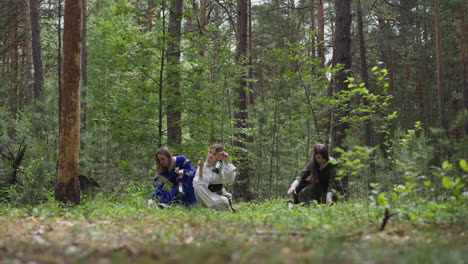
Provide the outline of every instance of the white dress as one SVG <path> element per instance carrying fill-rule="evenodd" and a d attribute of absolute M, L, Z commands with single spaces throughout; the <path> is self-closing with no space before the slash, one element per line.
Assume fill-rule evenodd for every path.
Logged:
<path fill-rule="evenodd" d="M 200 167 L 198 167 L 193 181 L 193 184 L 197 201 L 200 205 L 220 211 L 225 211 L 230 209 L 230 200 L 232 200 L 232 195 L 226 191 L 223 186 L 222 195 L 219 195 L 218 193 L 210 191 L 207 187 L 211 184 L 224 184 L 233 182 L 235 180 L 236 174 L 235 172 L 236 168 L 233 164 L 223 164 L 219 174 L 211 171 L 215 166 L 211 166 L 205 163 L 203 170 L 203 177 L 201 178 L 199 177 Z"/>

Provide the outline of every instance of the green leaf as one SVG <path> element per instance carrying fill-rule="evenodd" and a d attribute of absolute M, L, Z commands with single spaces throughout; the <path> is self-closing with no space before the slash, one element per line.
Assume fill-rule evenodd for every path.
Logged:
<path fill-rule="evenodd" d="M 386 199 L 385 193 L 382 193 L 378 195 L 377 200 L 380 206 L 381 205 L 387 205 L 388 201 L 387 203 L 387 197 Z"/>
<path fill-rule="evenodd" d="M 461 159 L 459 162 L 460 167 L 466 172 L 468 172 L 468 163 L 465 159 Z"/>
<path fill-rule="evenodd" d="M 419 215 L 418 217 L 417 215 L 413 213 L 409 213 L 408 216 L 410 217 L 411 221 L 415 221 L 419 219 Z"/>
<path fill-rule="evenodd" d="M 432 186 L 432 182 L 430 181 L 425 181 L 424 184 L 425 186 L 431 188 Z"/>
<path fill-rule="evenodd" d="M 447 161 L 444 161 L 442 165 L 442 167 L 446 173 L 447 172 L 450 171 L 452 168 L 454 166 Z"/>
<path fill-rule="evenodd" d="M 452 180 L 447 176 L 445 176 L 444 178 L 443 176 L 442 182 L 443 186 L 447 189 L 450 189 L 453 185 L 454 184 Z"/>

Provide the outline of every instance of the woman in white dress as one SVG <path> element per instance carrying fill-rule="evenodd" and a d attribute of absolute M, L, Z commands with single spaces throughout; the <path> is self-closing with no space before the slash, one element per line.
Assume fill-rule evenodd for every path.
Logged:
<path fill-rule="evenodd" d="M 229 154 L 224 151 L 224 147 L 218 144 L 214 144 L 208 148 L 208 152 L 207 161 L 205 162 L 203 158 L 200 158 L 198 162 L 198 168 L 194 177 L 193 184 L 197 201 L 202 206 L 220 211 L 225 211 L 230 209 L 234 210 L 232 207 L 232 195 L 226 191 L 223 184 L 234 182 L 236 176 L 235 172 L 236 168 L 233 164 L 228 162 Z"/>

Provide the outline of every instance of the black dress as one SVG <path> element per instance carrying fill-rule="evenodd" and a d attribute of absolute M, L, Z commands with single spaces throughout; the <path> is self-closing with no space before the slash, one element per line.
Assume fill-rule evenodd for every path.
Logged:
<path fill-rule="evenodd" d="M 338 192 L 345 196 L 346 194 L 344 186 L 345 181 L 336 179 L 336 164 L 332 161 L 327 163 L 323 166 L 319 167 L 318 174 L 318 181 L 314 182 L 310 182 L 308 178 L 311 174 L 310 166 L 306 166 L 306 168 L 295 179 L 300 182 L 296 189 L 298 194 L 295 197 L 295 203 L 305 203 L 310 202 L 314 200 L 320 203 L 324 203 L 326 200 L 326 194 L 329 192 Z"/>

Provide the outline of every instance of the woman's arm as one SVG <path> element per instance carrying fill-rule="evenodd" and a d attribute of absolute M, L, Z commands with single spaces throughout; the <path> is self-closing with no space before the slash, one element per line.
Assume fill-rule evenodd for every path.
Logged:
<path fill-rule="evenodd" d="M 203 157 L 200 157 L 200 158 L 197 163 L 198 167 L 196 174 L 197 174 L 199 178 L 203 178 L 203 171 L 204 165 L 204 161 Z"/>
<path fill-rule="evenodd" d="M 337 190 L 336 181 L 336 173 L 335 164 L 329 164 L 330 167 L 331 165 L 330 169 L 329 173 L 330 173 L 328 180 L 328 187 L 326 195 L 326 202 L 327 204 L 331 204 L 333 201 L 333 190 Z"/>
<path fill-rule="evenodd" d="M 178 174 L 179 174 L 179 178 L 187 177 L 192 180 L 195 175 L 195 169 L 192 164 L 191 161 L 184 156 L 181 157 L 183 157 L 183 161 L 182 165 L 179 169 Z"/>
<path fill-rule="evenodd" d="M 221 171 L 222 182 L 225 183 L 230 183 L 234 181 L 236 176 L 235 169 L 236 171 L 236 167 L 228 161 L 229 155 L 227 152 L 223 151 L 224 152 L 220 152 L 220 159 L 222 160 L 223 164 L 222 173 Z"/>

